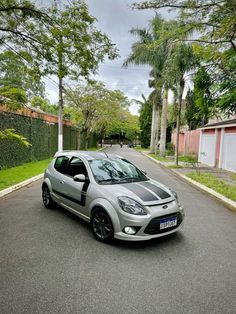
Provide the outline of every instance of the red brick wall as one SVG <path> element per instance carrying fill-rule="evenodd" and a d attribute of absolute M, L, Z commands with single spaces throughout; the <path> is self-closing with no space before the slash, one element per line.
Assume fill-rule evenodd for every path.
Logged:
<path fill-rule="evenodd" d="M 27 116 L 34 118 L 36 118 L 47 121 L 51 123 L 58 123 L 58 117 L 55 115 L 50 114 L 46 113 L 40 113 L 25 107 L 16 111 L 12 111 L 10 110 L 5 106 L 0 105 L 0 110 L 7 112 L 13 112 L 20 115 Z M 72 122 L 64 119 L 63 121 L 63 125 L 72 126 Z"/>

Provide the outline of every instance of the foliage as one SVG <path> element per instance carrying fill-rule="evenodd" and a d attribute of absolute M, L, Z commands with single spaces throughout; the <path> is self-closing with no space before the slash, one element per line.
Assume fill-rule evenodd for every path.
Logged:
<path fill-rule="evenodd" d="M 48 12 L 53 22 L 49 24 L 46 33 L 45 43 L 47 47 L 49 57 L 48 57 L 44 73 L 54 74 L 60 79 L 68 77 L 76 81 L 80 76 L 87 77 L 96 71 L 99 63 L 104 60 L 106 56 L 110 59 L 114 59 L 117 55 L 117 51 L 114 46 L 106 35 L 95 28 L 96 19 L 89 14 L 87 4 L 82 0 L 74 0 L 69 3 L 71 4 L 66 5 L 60 10 L 57 6 L 53 5 Z M 42 39 L 44 36 L 45 28 L 41 33 Z"/>
<path fill-rule="evenodd" d="M 86 141 L 91 134 L 95 133 L 99 135 L 101 139 L 112 134 L 120 134 L 121 131 L 125 132 L 130 139 L 134 138 L 136 133 L 140 130 L 137 126 L 137 118 L 133 118 L 128 111 L 129 102 L 126 96 L 120 91 L 114 91 L 107 89 L 103 83 L 94 81 L 91 81 L 87 84 L 80 84 L 73 90 L 68 91 L 66 95 L 66 103 L 69 108 L 65 107 L 65 111 L 75 123 L 79 125 Z"/>
<path fill-rule="evenodd" d="M 150 144 L 151 129 L 152 111 L 152 107 L 149 101 L 145 99 L 144 100 L 141 104 L 139 120 L 141 132 L 140 130 L 140 136 L 141 146 L 145 148 L 148 148 Z"/>
<path fill-rule="evenodd" d="M 56 104 L 52 104 L 46 99 L 39 96 L 36 96 L 31 99 L 31 105 L 34 107 L 38 107 L 45 112 L 48 113 L 56 115 L 58 115 L 58 106 Z"/>
<path fill-rule="evenodd" d="M 233 0 L 203 0 L 171 0 L 167 1 L 161 0 L 151 0 L 140 3 L 136 3 L 132 6 L 139 9 L 148 9 L 152 8 L 157 11 L 164 8 L 172 10 L 177 10 L 180 23 L 177 28 L 163 32 L 161 37 L 155 45 L 159 45 L 169 39 L 185 42 L 185 41 L 194 42 L 193 48 L 195 54 L 203 60 L 204 65 L 214 84 L 214 89 L 212 89 L 216 103 L 220 110 L 232 114 L 236 112 L 235 92 L 236 86 L 236 69 L 235 20 L 236 2 Z"/>
<path fill-rule="evenodd" d="M 204 121 L 204 117 L 201 116 L 199 112 L 199 108 L 196 105 L 194 97 L 194 92 L 190 90 L 188 90 L 186 97 L 186 105 L 185 114 L 184 112 L 185 117 L 189 130 L 194 130 L 201 126 L 203 121 Z"/>
<path fill-rule="evenodd" d="M 40 21 L 45 22 L 49 20 L 47 14 L 39 10 L 32 1 L 26 0 L 1 0 L 0 9 L 0 37 L 1 43 L 8 42 L 27 48 L 28 47 L 32 49 L 38 49 L 42 48 L 42 42 L 40 43 L 38 39 L 38 34 L 34 24 Z"/>
<path fill-rule="evenodd" d="M 7 50 L 0 54 L 0 87 L 5 87 L 18 88 L 22 90 L 26 93 L 28 100 L 32 96 L 44 96 L 44 84 L 42 83 L 40 73 L 34 68 L 28 66 L 23 60 L 23 58 L 27 60 L 31 60 L 32 61 L 30 56 L 26 53 L 22 51 L 18 51 L 17 54 L 9 50 Z"/>
<path fill-rule="evenodd" d="M 35 162 L 25 163 L 24 165 L 13 167 L 8 169 L 4 169 L 0 170 L 0 190 L 4 189 L 35 176 L 44 172 L 51 160 L 51 158 L 48 159 Z"/>
<path fill-rule="evenodd" d="M 153 153 L 157 144 L 158 135 L 158 131 L 156 127 L 157 122 L 155 118 L 158 116 L 158 109 L 161 105 L 161 92 L 163 87 L 165 90 L 163 101 L 163 106 L 161 124 L 161 149 L 163 154 L 166 142 L 166 135 L 167 105 L 167 98 L 169 83 L 165 78 L 164 73 L 165 63 L 168 56 L 170 47 L 167 41 L 158 46 L 153 45 L 156 41 L 160 39 L 160 34 L 164 31 L 169 28 L 169 22 L 165 21 L 157 15 L 150 23 L 150 30 L 137 28 L 130 31 L 133 35 L 138 36 L 138 41 L 132 45 L 132 52 L 127 58 L 124 63 L 124 66 L 127 66 L 132 63 L 138 65 L 143 64 L 147 64 L 152 66 L 151 74 L 154 79 L 149 82 L 149 86 L 155 88 L 155 94 L 159 96 L 156 99 L 157 103 L 152 102 L 153 110 L 153 114 L 151 130 L 150 148 Z"/>
<path fill-rule="evenodd" d="M 201 174 L 194 172 L 192 172 L 187 174 L 188 177 L 212 189 L 230 199 L 234 201 L 236 201 L 236 188 L 234 185 L 226 184 L 224 181 L 220 180 L 210 173 L 201 173 Z"/>
<path fill-rule="evenodd" d="M 195 114 L 196 118 L 201 121 L 201 125 L 199 126 L 202 126 L 208 123 L 208 120 L 210 116 L 213 109 L 213 103 L 214 105 L 213 99 L 212 99 L 210 90 L 212 83 L 209 75 L 206 71 L 204 67 L 200 67 L 196 74 L 194 78 L 194 90 L 193 92 L 195 105 L 198 110 Z"/>
<path fill-rule="evenodd" d="M 123 130 L 125 138 L 132 142 L 138 138 L 140 134 L 139 117 L 131 114 L 129 111 L 124 111 L 122 115 L 122 119 L 120 125 L 120 129 Z"/>
<path fill-rule="evenodd" d="M 8 112 L 4 112 L 0 111 L 0 130 L 2 131 L 6 129 L 15 129 L 17 134 L 20 134 L 28 140 L 31 144 L 31 146 L 27 148 L 14 141 L 10 141 L 6 139 L 0 139 L 0 168 L 16 166 L 25 162 L 45 159 L 54 155 L 57 150 L 57 136 L 58 128 L 57 124 L 50 124 L 43 120 L 20 115 Z M 78 141 L 78 130 L 71 127 L 64 127 L 64 143 L 65 149 L 77 149 Z"/>
<path fill-rule="evenodd" d="M 31 145 L 24 136 L 21 135 L 14 131 L 16 130 L 13 129 L 6 129 L 2 131 L 0 129 L 0 140 L 9 140 L 18 143 L 23 146 L 27 148 L 27 147 L 31 146 Z"/>
<path fill-rule="evenodd" d="M 16 87 L 4 86 L 5 87 L 0 87 L 0 98 L 1 104 L 6 106 L 11 109 L 18 109 L 22 107 L 22 106 L 26 104 L 27 99 L 25 91 L 21 89 Z"/>

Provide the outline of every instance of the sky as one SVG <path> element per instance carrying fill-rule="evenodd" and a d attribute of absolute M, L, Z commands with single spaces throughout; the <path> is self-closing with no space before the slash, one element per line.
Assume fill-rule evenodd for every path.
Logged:
<path fill-rule="evenodd" d="M 123 68 L 122 65 L 125 59 L 131 52 L 131 45 L 138 39 L 129 33 L 130 28 L 143 27 L 147 28 L 150 20 L 154 17 L 155 13 L 153 10 L 132 10 L 130 6 L 134 2 L 143 2 L 139 0 L 85 0 L 89 8 L 90 14 L 97 18 L 96 26 L 98 29 L 107 34 L 112 41 L 118 48 L 120 57 L 112 61 L 107 60 L 105 63 L 100 65 L 98 73 L 95 77 L 96 79 L 104 82 L 107 88 L 112 89 L 120 89 L 130 100 L 135 99 L 142 100 L 142 94 L 144 94 L 146 98 L 152 91 L 148 86 L 150 67 L 145 65 L 135 66 L 137 65 L 129 65 L 128 68 Z M 45 81 L 47 95 L 50 101 L 55 103 L 58 99 L 57 86 L 47 79 Z M 138 114 L 138 105 L 132 102 L 133 104 L 130 108 L 131 114 Z M 53 3 L 53 0 L 37 0 L 41 5 L 46 6 L 49 2 Z M 161 14 L 166 19 L 170 18 L 169 12 L 165 11 Z M 71 0 L 58 0 L 57 3 L 67 3 Z"/>

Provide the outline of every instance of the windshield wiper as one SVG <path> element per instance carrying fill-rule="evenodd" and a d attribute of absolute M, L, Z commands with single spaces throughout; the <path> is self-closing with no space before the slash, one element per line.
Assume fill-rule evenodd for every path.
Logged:
<path fill-rule="evenodd" d="M 108 178 L 110 179 L 102 179 L 97 181 L 98 183 L 105 182 L 119 182 L 119 180 L 112 178 Z"/>
<path fill-rule="evenodd" d="M 142 179 L 141 178 L 133 177 L 125 177 L 127 178 L 123 178 L 119 181 L 122 182 L 120 181 L 125 182 L 129 182 L 142 181 Z"/>

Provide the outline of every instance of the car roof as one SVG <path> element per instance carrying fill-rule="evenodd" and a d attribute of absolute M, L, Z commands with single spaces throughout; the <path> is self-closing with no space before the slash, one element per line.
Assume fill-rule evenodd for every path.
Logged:
<path fill-rule="evenodd" d="M 95 151 L 91 151 L 73 150 L 75 151 L 69 150 L 63 150 L 65 151 L 58 152 L 53 156 L 55 157 L 64 156 L 73 157 L 71 156 L 79 157 L 83 157 L 88 160 L 99 159 L 121 159 L 122 157 L 118 155 L 114 154 L 110 154 L 109 152 Z"/>

